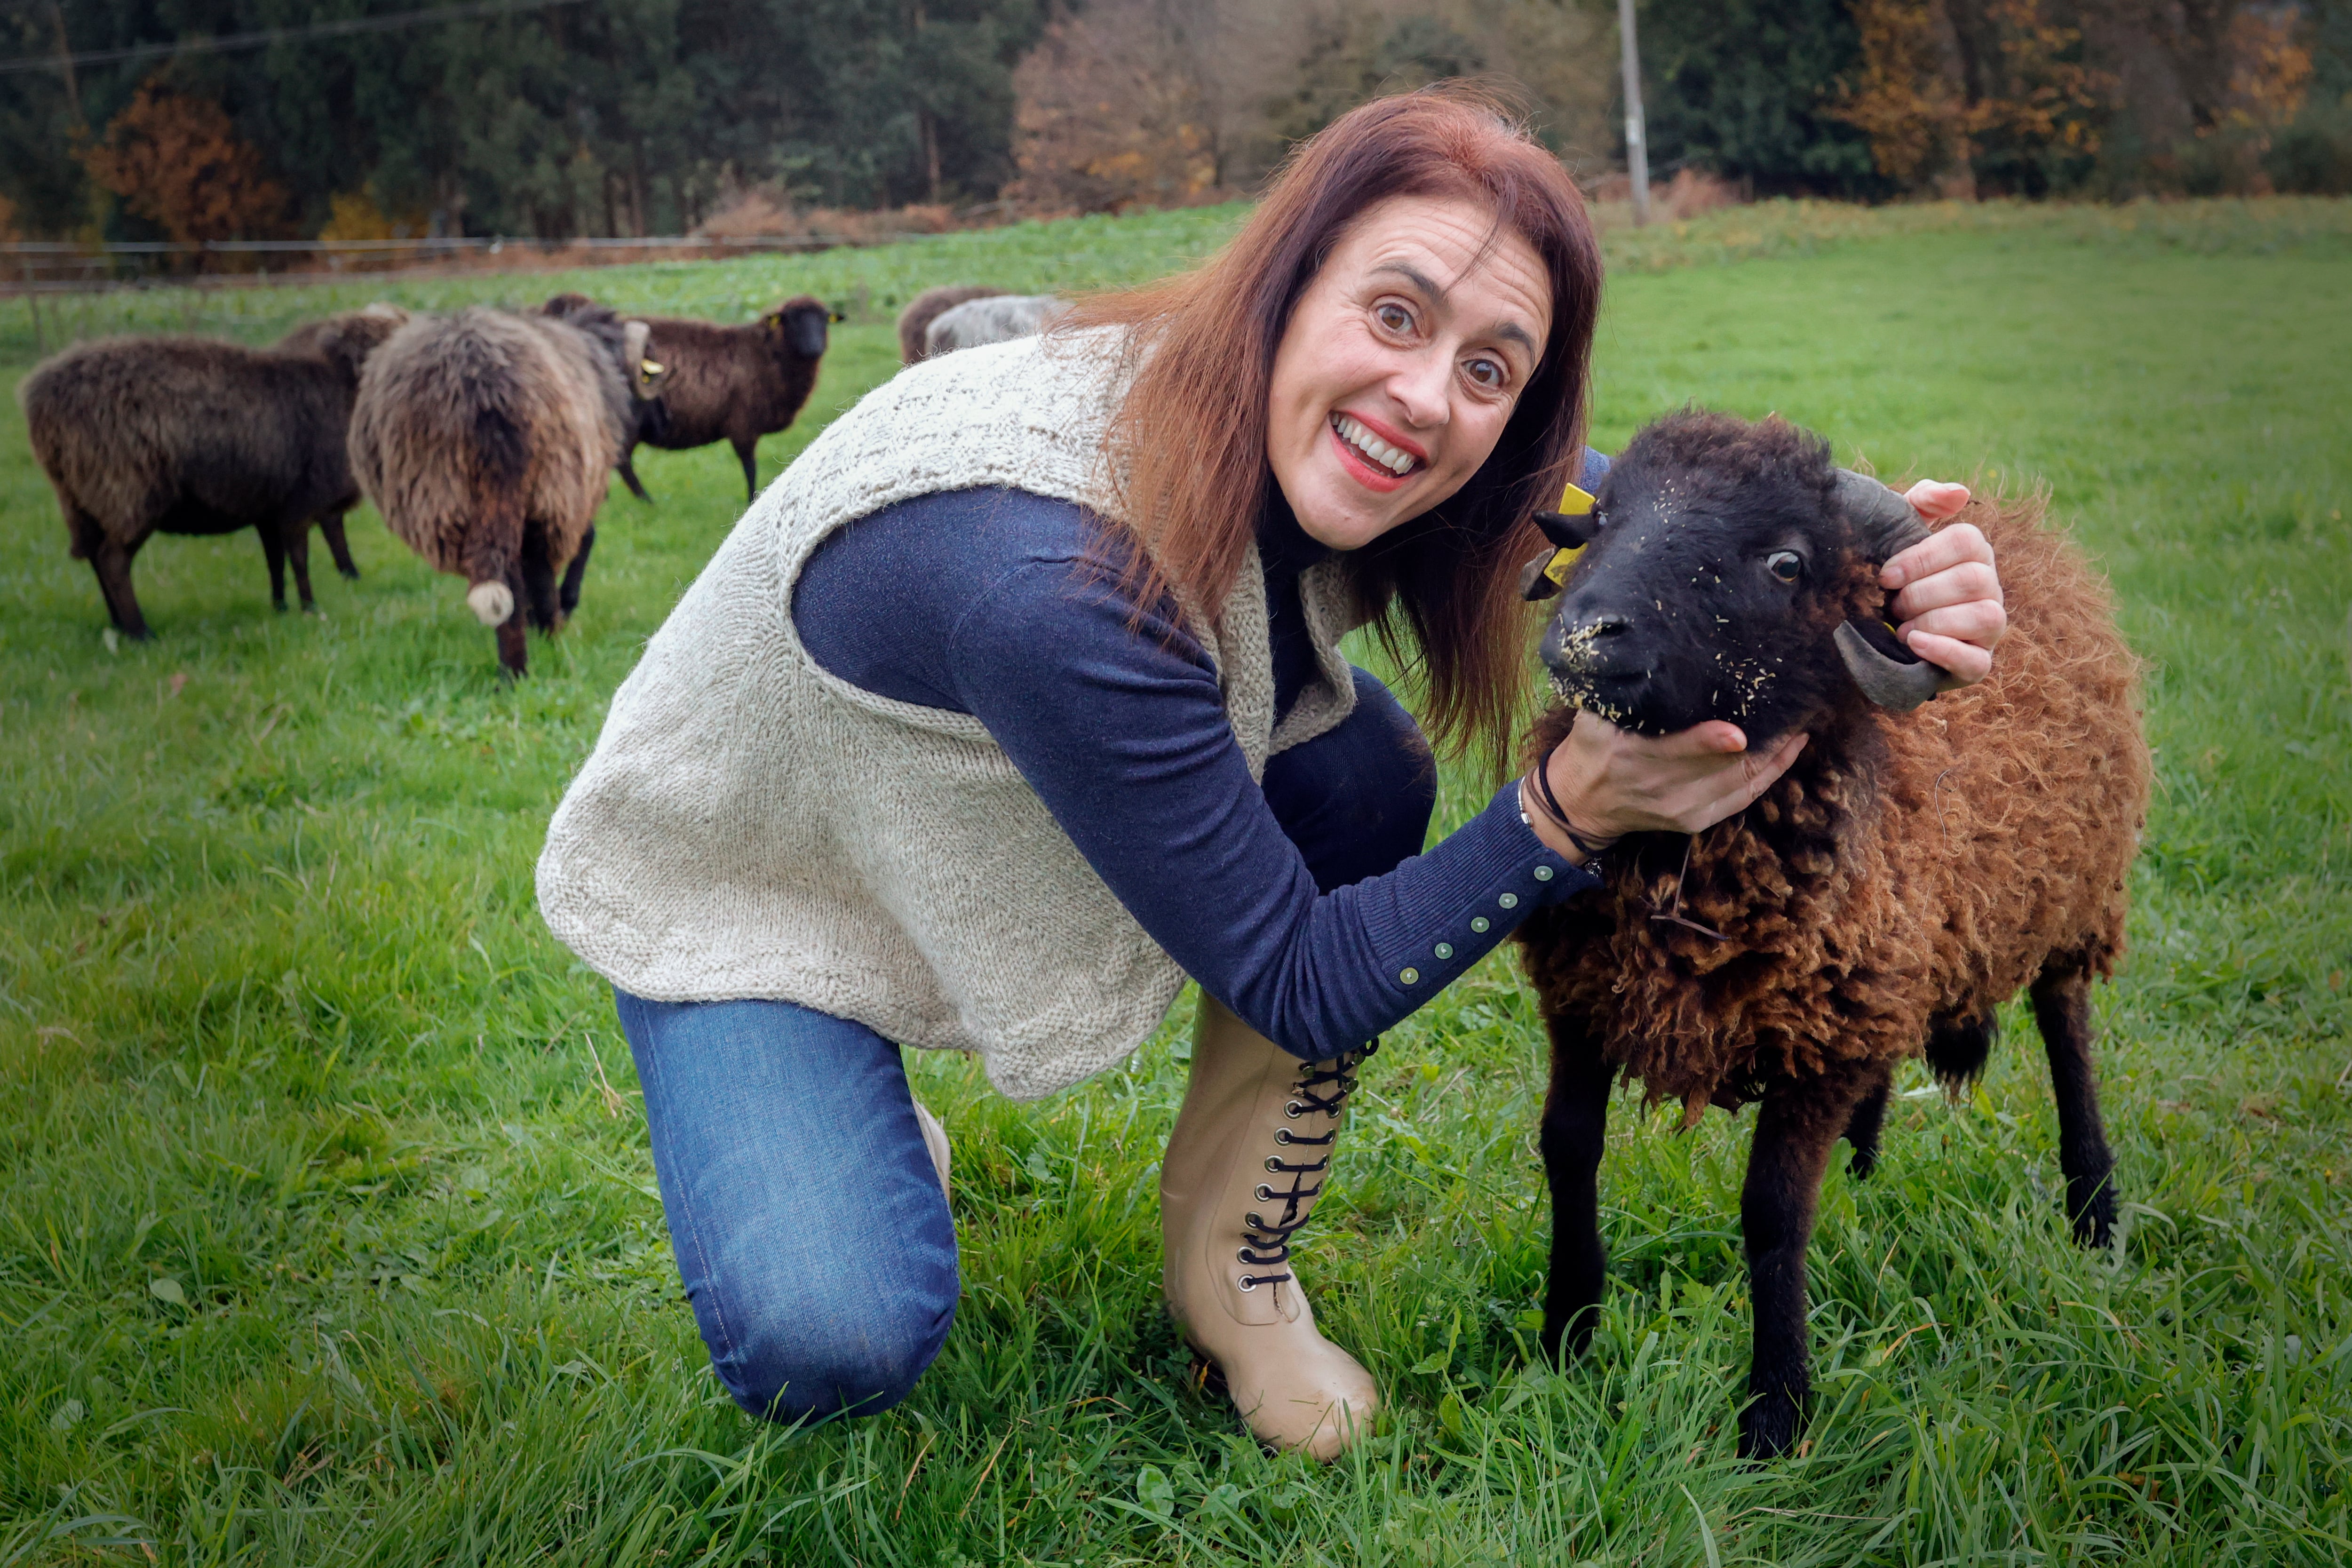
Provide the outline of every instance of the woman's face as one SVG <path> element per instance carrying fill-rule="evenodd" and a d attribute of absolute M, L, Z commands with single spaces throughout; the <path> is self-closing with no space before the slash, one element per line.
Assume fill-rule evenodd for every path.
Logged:
<path fill-rule="evenodd" d="M 1371 207 L 1347 229 L 1299 300 L 1277 349 L 1269 396 L 1268 452 L 1275 477 L 1307 534 L 1334 550 L 1351 550 L 1429 510 L 1458 490 L 1491 453 L 1539 359 L 1551 324 L 1548 273 L 1535 250 L 1513 231 L 1496 236 L 1489 209 L 1461 198 L 1398 197 Z"/>

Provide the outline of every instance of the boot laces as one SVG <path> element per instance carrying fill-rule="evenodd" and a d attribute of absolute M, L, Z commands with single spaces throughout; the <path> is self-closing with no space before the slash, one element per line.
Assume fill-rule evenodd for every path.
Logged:
<path fill-rule="evenodd" d="M 1359 1082 L 1353 1071 L 1378 1050 L 1377 1039 L 1361 1048 L 1322 1062 L 1306 1063 L 1285 1105 L 1286 1117 L 1295 1120 L 1318 1112 L 1327 1119 L 1328 1130 L 1319 1136 L 1309 1136 L 1286 1127 L 1276 1130 L 1276 1145 L 1320 1148 L 1322 1157 L 1310 1161 L 1284 1161 L 1278 1153 L 1265 1160 L 1267 1173 L 1290 1178 L 1286 1188 L 1259 1183 L 1254 1195 L 1261 1205 L 1279 1200 L 1285 1205 L 1278 1219 L 1269 1223 L 1260 1211 L 1251 1211 L 1244 1219 L 1244 1247 L 1236 1253 L 1239 1261 L 1253 1268 L 1280 1267 L 1290 1261 L 1290 1237 L 1307 1222 L 1303 1208 L 1321 1192 L 1324 1184 L 1306 1184 L 1306 1178 L 1323 1174 L 1328 1170 L 1337 1136 L 1337 1121 Z M 1293 1275 L 1286 1273 L 1242 1275 L 1236 1284 L 1244 1291 L 1292 1280 Z"/>

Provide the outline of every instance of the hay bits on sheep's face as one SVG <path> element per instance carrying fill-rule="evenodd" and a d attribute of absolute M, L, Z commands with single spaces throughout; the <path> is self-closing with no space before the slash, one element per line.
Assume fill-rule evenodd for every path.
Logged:
<path fill-rule="evenodd" d="M 1840 513 L 1829 504 L 1832 469 L 1825 445 L 1792 429 L 1685 412 L 1646 428 L 1614 464 L 1596 500 L 1600 525 L 1566 581 L 1540 650 L 1555 691 L 1563 700 L 1640 734 L 1665 735 L 1713 719 L 1738 724 L 1756 746 L 1799 726 L 1845 686 L 1828 628 L 1841 616 L 1837 574 L 1853 542 Z"/>

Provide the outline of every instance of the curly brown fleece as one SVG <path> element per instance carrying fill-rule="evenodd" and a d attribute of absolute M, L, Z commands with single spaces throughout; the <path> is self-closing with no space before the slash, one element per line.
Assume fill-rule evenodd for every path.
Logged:
<path fill-rule="evenodd" d="M 392 530 L 431 565 L 478 584 L 505 583 L 520 554 L 527 524 L 545 530 L 547 563 L 560 572 L 577 552 L 604 499 L 625 435 L 618 412 L 628 396 L 608 397 L 608 382 L 622 374 L 585 332 L 571 322 L 473 307 L 449 316 L 413 320 L 372 356 L 361 379 L 349 437 L 352 468 Z"/>
<path fill-rule="evenodd" d="M 2055 958 L 2108 975 L 2124 949 L 2125 881 L 2147 809 L 2151 773 L 2134 689 L 2138 664 L 2116 631 L 2105 586 L 2070 542 L 2043 523 L 2043 500 L 1976 501 L 1963 515 L 1990 540 L 2010 593 L 2010 626 L 1988 681 L 1906 714 L 1883 712 L 1851 693 L 1816 724 L 1797 765 L 1742 816 L 1695 837 L 1636 835 L 1615 851 L 1602 888 L 1528 922 L 1517 937 L 1546 1015 L 1585 1018 L 1610 1064 L 1696 1121 L 1709 1102 L 1729 1109 L 1759 1098 L 1769 1082 L 1920 1054 L 1937 1020 L 1985 1020 Z M 1574 710 L 1556 710 L 1538 722 L 1529 753 L 1542 757 L 1570 730 Z M 1675 914 L 1724 934 L 1722 942 L 1662 916 Z M 1877 590 L 1857 578 L 1853 608 Z"/>

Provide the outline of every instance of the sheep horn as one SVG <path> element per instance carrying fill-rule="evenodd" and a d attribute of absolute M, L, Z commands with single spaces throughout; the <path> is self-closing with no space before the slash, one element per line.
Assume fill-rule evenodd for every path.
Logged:
<path fill-rule="evenodd" d="M 624 359 L 629 369 L 629 377 L 634 393 L 641 399 L 651 399 L 650 384 L 661 374 L 661 367 L 649 361 L 646 356 L 650 335 L 650 326 L 643 321 L 630 320 L 624 323 Z"/>
<path fill-rule="evenodd" d="M 1934 699 L 1946 672 L 1903 647 L 1883 624 L 1857 619 L 1839 624 L 1832 635 L 1841 658 L 1864 696 L 1877 706 L 1905 712 Z M 1878 646 L 1883 640 L 1895 653 Z"/>
<path fill-rule="evenodd" d="M 1837 499 L 1860 534 L 1868 558 L 1878 565 L 1929 536 L 1928 531 L 1906 499 L 1875 479 L 1847 469 L 1839 469 L 1834 482 Z"/>
<path fill-rule="evenodd" d="M 1832 635 L 1841 658 L 1864 696 L 1877 706 L 1906 712 L 1934 698 L 1946 672 L 1918 658 L 1874 617 L 1859 617 L 1840 625 Z M 1930 535 L 1908 500 L 1879 481 L 1851 470 L 1839 469 L 1835 482 L 1837 498 L 1859 533 L 1864 555 L 1878 565 Z"/>

